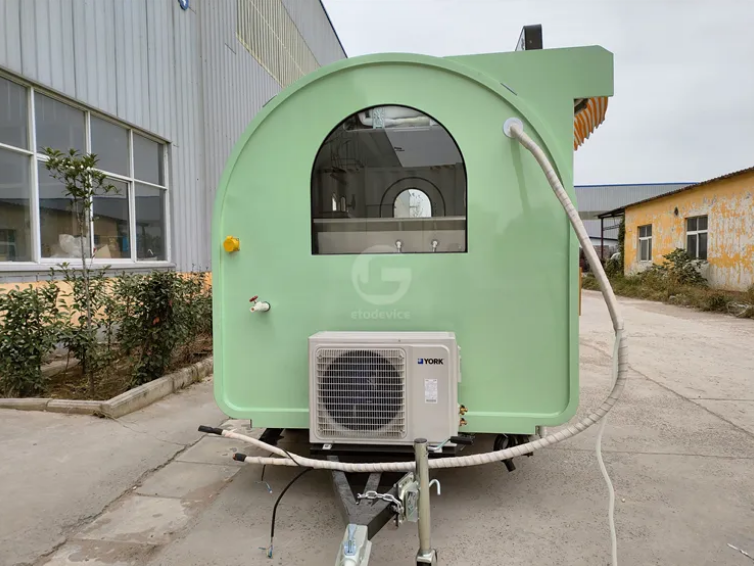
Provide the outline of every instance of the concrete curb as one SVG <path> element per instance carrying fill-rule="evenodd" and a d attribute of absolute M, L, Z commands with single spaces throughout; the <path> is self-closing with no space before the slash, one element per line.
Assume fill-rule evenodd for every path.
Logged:
<path fill-rule="evenodd" d="M 45 410 L 49 412 L 54 412 L 70 414 L 100 414 L 101 412 L 102 401 L 90 400 L 78 400 L 56 399 L 51 399 Z"/>
<path fill-rule="evenodd" d="M 0 398 L 0 408 L 21 410 L 34 411 L 45 411 L 47 404 L 53 399 L 47 398 Z"/>
<path fill-rule="evenodd" d="M 112 418 L 118 418 L 143 408 L 165 397 L 198 381 L 211 374 L 213 369 L 213 356 L 208 356 L 204 360 L 141 386 L 134 388 L 106 401 L 76 400 L 41 398 L 0 399 L 0 409 L 11 409 L 33 411 L 44 411 L 73 414 L 103 415 Z"/>

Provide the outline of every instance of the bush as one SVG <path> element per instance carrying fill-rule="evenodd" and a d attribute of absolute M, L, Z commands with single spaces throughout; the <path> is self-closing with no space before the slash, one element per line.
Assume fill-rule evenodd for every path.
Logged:
<path fill-rule="evenodd" d="M 130 357 L 133 365 L 132 386 L 140 385 L 163 375 L 165 368 L 171 363 L 173 351 L 180 341 L 174 321 L 173 298 L 175 294 L 176 276 L 171 272 L 156 272 L 149 275 L 130 275 L 121 277 L 116 284 L 117 292 L 127 303 L 118 333 L 118 339 L 125 354 Z"/>
<path fill-rule="evenodd" d="M 177 294 L 176 299 L 176 322 L 179 326 L 179 334 L 183 349 L 183 359 L 188 362 L 193 360 L 198 337 L 212 334 L 212 300 L 210 288 L 206 283 L 204 274 L 192 273 L 181 278 L 179 283 L 176 287 Z"/>
<path fill-rule="evenodd" d="M 589 290 L 594 290 L 599 291 L 600 289 L 597 280 L 593 275 L 589 274 L 582 277 L 582 289 Z"/>
<path fill-rule="evenodd" d="M 708 283 L 698 270 L 698 261 L 691 258 L 685 250 L 678 249 L 665 256 L 662 265 L 656 265 L 636 275 L 626 276 L 608 261 L 605 267 L 615 294 L 628 297 L 657 301 L 692 307 L 711 312 L 731 313 L 740 318 L 754 318 L 754 285 L 744 292 L 728 291 L 709 288 Z M 593 276 L 586 275 L 582 280 L 582 288 L 588 290 L 600 290 L 596 280 Z"/>
<path fill-rule="evenodd" d="M 50 384 L 92 398 L 126 385 L 136 386 L 162 376 L 177 362 L 194 363 L 200 347 L 205 348 L 212 331 L 212 309 L 211 286 L 206 282 L 205 274 L 180 274 L 169 272 L 124 275 L 108 278 L 103 270 L 83 272 L 62 264 L 63 286 L 54 281 L 55 271 L 51 272 L 51 280 L 41 286 L 0 294 L 0 395 L 24 396 L 44 394 L 47 383 L 41 370 L 46 357 L 60 342 L 80 364 L 74 369 L 65 371 Z"/>
<path fill-rule="evenodd" d="M 729 303 L 731 302 L 728 296 L 721 292 L 711 292 L 702 299 L 700 303 L 700 308 L 705 311 L 716 312 L 727 312 Z"/>
<path fill-rule="evenodd" d="M 649 270 L 659 272 L 664 279 L 671 285 L 687 285 L 705 287 L 707 286 L 707 281 L 700 273 L 697 266 L 699 260 L 695 260 L 683 249 L 679 248 L 664 256 L 663 264 L 659 266 L 653 266 L 653 269 Z"/>
<path fill-rule="evenodd" d="M 610 278 L 618 277 L 623 275 L 623 264 L 621 256 L 616 256 L 609 259 L 605 264 L 605 269 L 606 275 Z"/>
<path fill-rule="evenodd" d="M 161 377 L 172 363 L 176 351 L 181 351 L 185 360 L 192 359 L 197 338 L 211 330 L 211 294 L 201 275 L 183 276 L 173 272 L 154 272 L 147 275 L 124 275 L 115 282 L 115 292 L 122 307 L 121 322 L 117 335 L 122 351 L 132 362 L 132 385 L 136 386 Z"/>
<path fill-rule="evenodd" d="M 30 287 L 22 290 L 16 289 L 0 295 L 0 393 L 5 396 L 22 397 L 43 395 L 46 388 L 46 380 L 42 372 L 42 366 L 45 358 L 54 349 L 60 338 L 63 327 L 63 320 L 58 301 L 60 290 L 54 282 L 50 281 L 39 287 Z"/>

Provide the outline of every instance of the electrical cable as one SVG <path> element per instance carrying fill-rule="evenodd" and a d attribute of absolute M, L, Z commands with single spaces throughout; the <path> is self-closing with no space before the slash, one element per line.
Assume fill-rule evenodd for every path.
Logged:
<path fill-rule="evenodd" d="M 307 473 L 313 470 L 313 468 L 305 468 L 288 483 L 277 498 L 274 505 L 271 519 L 270 540 L 270 545 L 267 551 L 267 557 L 272 558 L 273 554 L 275 526 L 277 510 L 279 504 L 287 491 L 296 481 Z"/>
<path fill-rule="evenodd" d="M 601 442 L 605 416 L 615 406 L 625 387 L 628 369 L 626 340 L 623 336 L 624 326 L 615 294 L 578 213 L 544 152 L 523 130 L 523 124 L 518 118 L 510 118 L 504 125 L 505 135 L 516 140 L 532 154 L 547 178 L 549 184 L 564 209 L 598 284 L 608 309 L 615 334 L 614 351 L 612 370 L 612 387 L 607 397 L 599 407 L 581 420 L 560 430 L 529 442 L 486 453 L 466 456 L 431 459 L 428 464 L 430 469 L 466 467 L 498 462 L 525 455 L 576 436 L 600 421 L 602 425 L 597 440 L 597 452 L 600 468 L 607 483 L 610 496 L 609 510 L 612 546 L 612 566 L 617 566 L 617 547 L 613 515 L 614 509 L 614 491 L 601 456 Z M 226 430 L 200 426 L 201 430 L 246 442 L 278 457 L 244 456 L 235 460 L 251 464 L 294 466 L 333 470 L 349 473 L 370 472 L 407 472 L 415 470 L 415 462 L 347 463 L 336 461 L 311 459 L 298 456 L 249 436 Z"/>

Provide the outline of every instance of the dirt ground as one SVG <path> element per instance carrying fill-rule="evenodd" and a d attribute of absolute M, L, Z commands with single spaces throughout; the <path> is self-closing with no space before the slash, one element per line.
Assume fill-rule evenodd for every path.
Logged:
<path fill-rule="evenodd" d="M 96 378 L 94 396 L 90 396 L 88 378 L 83 375 L 81 365 L 76 362 L 63 358 L 56 360 L 55 367 L 51 367 L 47 370 L 48 378 L 48 387 L 47 396 L 60 399 L 85 399 L 108 400 L 126 391 L 135 386 L 132 382 L 133 368 L 133 361 L 127 357 L 123 356 L 114 358 L 107 371 Z M 180 350 L 176 353 L 172 362 L 166 369 L 165 374 L 171 373 L 193 364 L 212 354 L 212 342 L 211 337 L 202 336 L 192 344 L 190 350 Z"/>

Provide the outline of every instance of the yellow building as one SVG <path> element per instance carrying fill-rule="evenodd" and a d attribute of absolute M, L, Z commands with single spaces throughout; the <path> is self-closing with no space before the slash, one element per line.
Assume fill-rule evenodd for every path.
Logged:
<path fill-rule="evenodd" d="M 623 208 L 625 227 L 625 274 L 635 274 L 652 265 L 662 263 L 663 256 L 678 248 L 685 249 L 694 258 L 699 259 L 701 272 L 713 287 L 731 290 L 745 290 L 754 284 L 754 167 L 690 186 L 671 193 L 637 202 Z"/>

